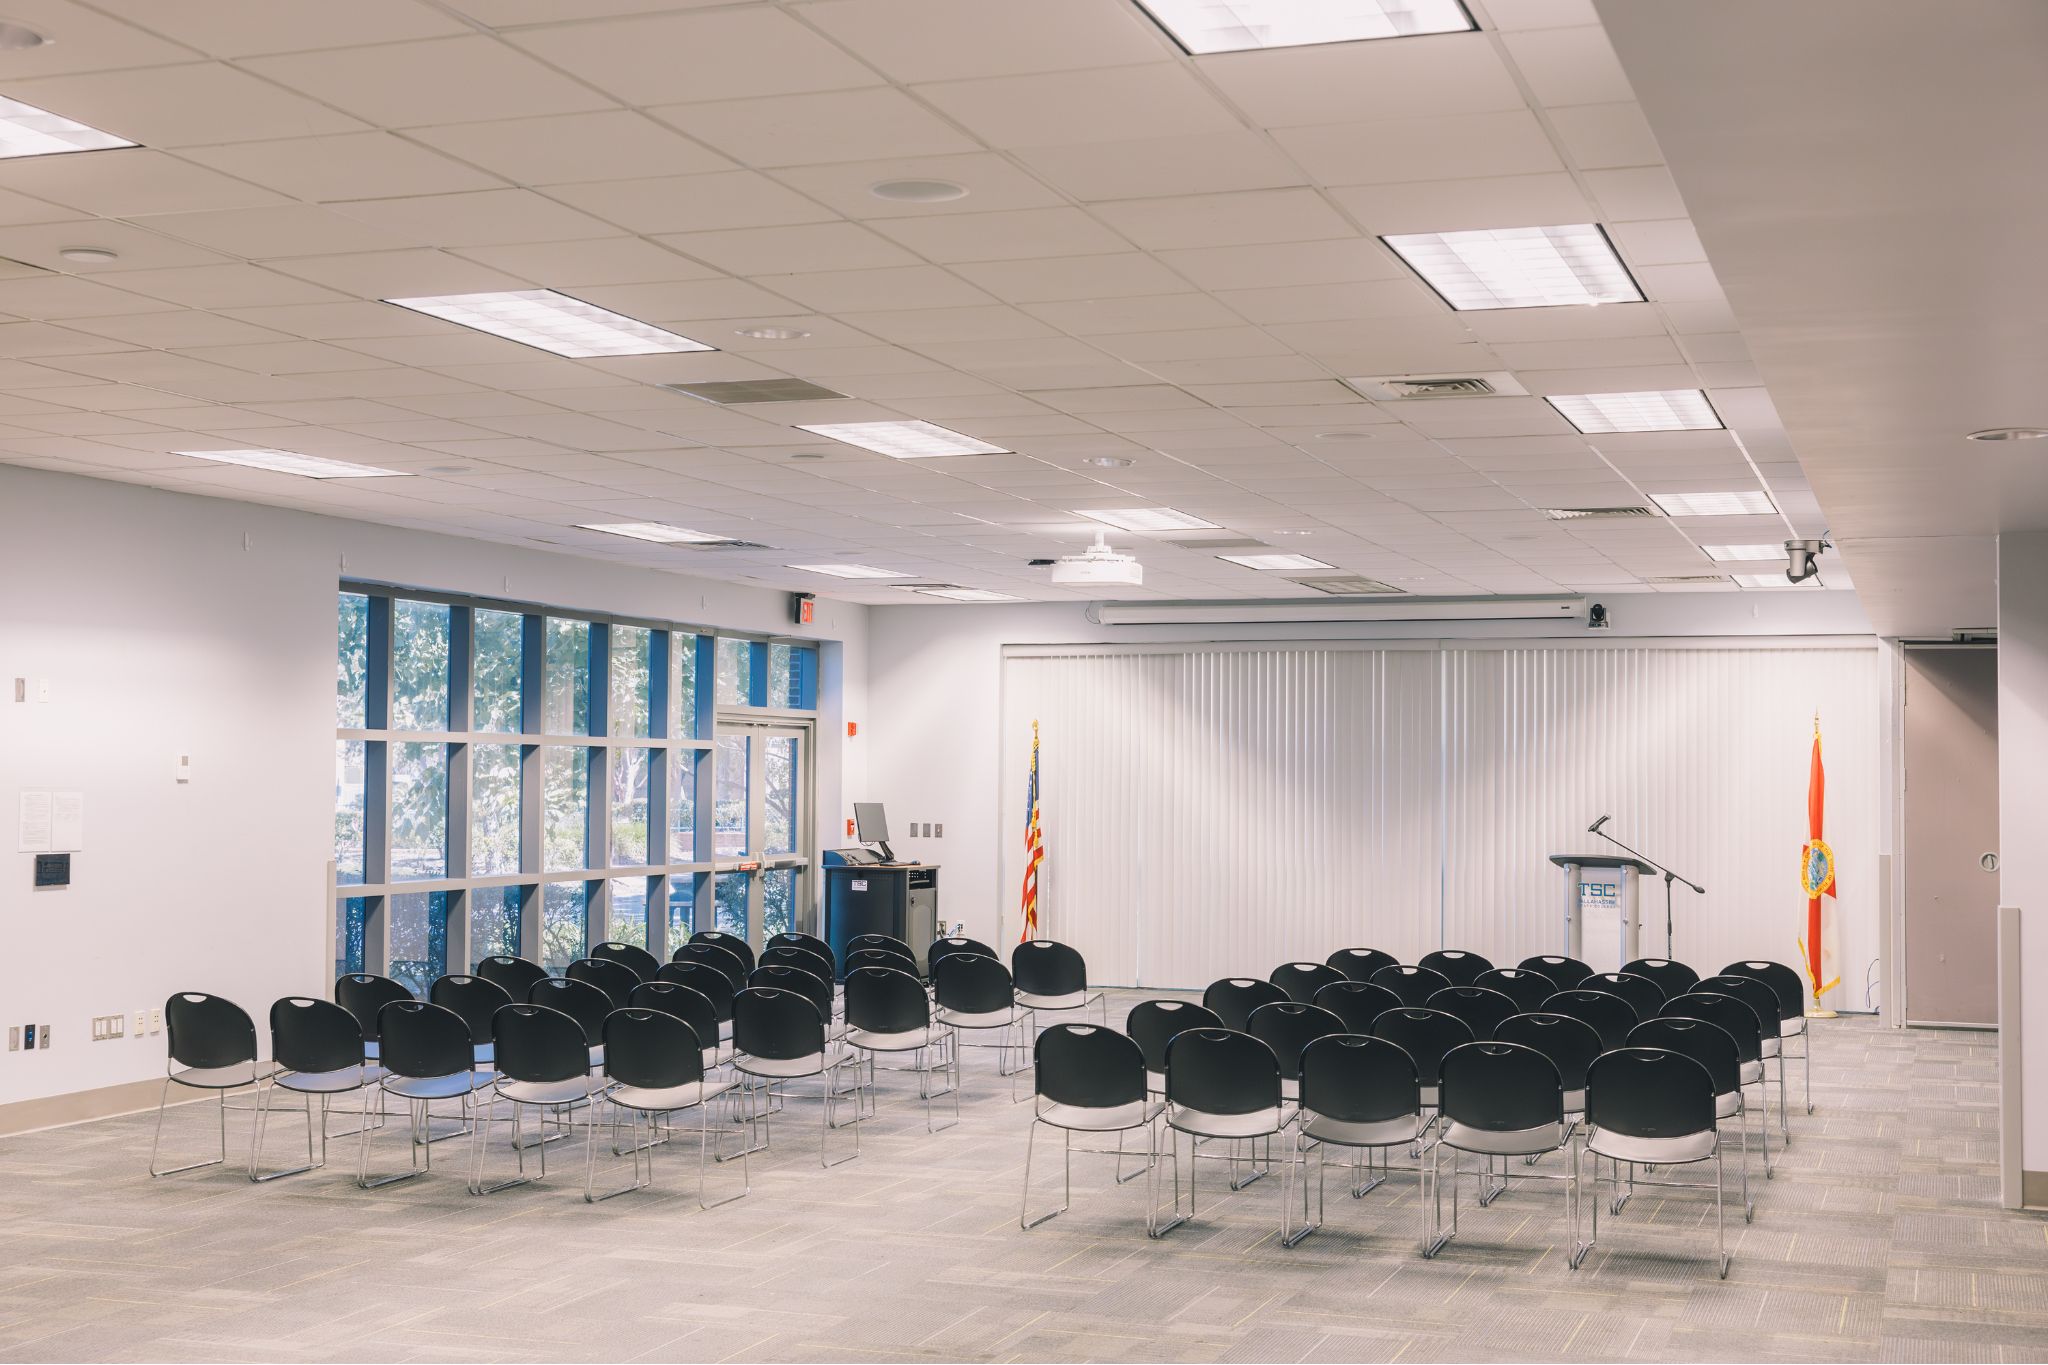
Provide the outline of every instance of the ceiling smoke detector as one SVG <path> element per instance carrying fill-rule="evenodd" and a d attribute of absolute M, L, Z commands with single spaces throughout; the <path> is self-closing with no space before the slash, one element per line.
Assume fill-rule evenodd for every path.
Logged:
<path fill-rule="evenodd" d="M 870 187 L 870 192 L 874 197 L 893 202 L 928 204 L 948 202 L 966 197 L 970 192 L 966 187 L 955 182 L 936 179 L 901 179 L 878 182 Z"/>
<path fill-rule="evenodd" d="M 81 264 L 107 264 L 119 260 L 118 253 L 109 249 L 93 247 L 72 247 L 60 249 L 59 256 L 69 262 Z M 4 49 L 5 44 L 0 42 L 0 49 Z"/>
<path fill-rule="evenodd" d="M 1140 587 L 1143 581 L 1143 568 L 1133 556 L 1116 551 L 1107 544 L 1104 533 L 1098 532 L 1095 543 L 1081 555 L 1060 557 L 1052 566 L 1051 581 L 1056 586 L 1119 587 Z"/>
<path fill-rule="evenodd" d="M 1392 401 L 1505 396 L 1526 396 L 1527 390 L 1507 371 L 1464 374 L 1412 374 L 1348 378 L 1343 381 L 1363 396 L 1376 401 Z"/>

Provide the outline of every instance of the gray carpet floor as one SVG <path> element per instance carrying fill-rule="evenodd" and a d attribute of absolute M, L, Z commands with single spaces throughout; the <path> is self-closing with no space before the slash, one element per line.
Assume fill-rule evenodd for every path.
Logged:
<path fill-rule="evenodd" d="M 910 1076 L 883 1074 L 880 1115 L 863 1126 L 859 1159 L 820 1170 L 815 1100 L 796 1097 L 752 1171 L 751 1196 L 707 1213 L 694 1203 L 695 1137 L 663 1152 L 657 1189 L 590 1206 L 581 1199 L 581 1161 L 551 1162 L 551 1181 L 476 1199 L 465 1192 L 455 1143 L 439 1146 L 432 1176 L 366 1193 L 352 1185 L 353 1139 L 335 1146 L 335 1167 L 261 1186 L 220 1167 L 152 1181 L 144 1172 L 153 1115 L 0 1140 L 0 1360 L 1453 1360 L 2048 1360 L 2048 1220 L 1996 1208 L 1995 1048 L 1989 1034 L 1887 1030 L 1865 1018 L 1818 1024 L 1812 1117 L 1799 1112 L 1777 1179 L 1755 1183 L 1756 1222 L 1730 1218 L 1731 1276 L 1714 1277 L 1711 1194 L 1641 1192 L 1575 1273 L 1564 1268 L 1561 1186 L 1530 1181 L 1463 1219 L 1461 1234 L 1435 1261 L 1417 1257 L 1416 1182 L 1402 1175 L 1358 1201 L 1331 1182 L 1328 1226 L 1291 1251 L 1278 1246 L 1279 1178 L 1229 1194 L 1206 1162 L 1203 1217 L 1158 1243 L 1143 1235 L 1145 1180 L 1113 1186 L 1109 1158 L 1077 1157 L 1072 1211 L 1026 1234 L 1016 1225 L 1029 1105 L 1012 1105 L 991 1053 L 969 1051 L 963 1122 L 930 1136 Z M 194 1159 L 212 1136 L 210 1111 L 187 1107 L 170 1113 L 166 1159 Z M 372 1158 L 387 1171 L 406 1157 L 395 1127 Z M 1056 1164 L 1040 1160 L 1037 1207 L 1057 1199 Z M 713 1194 L 736 1188 L 737 1164 L 712 1170 Z M 290 1123 L 276 1121 L 273 1157 L 288 1159 Z M 246 1143 L 246 1118 L 232 1115 L 231 1137 Z"/>

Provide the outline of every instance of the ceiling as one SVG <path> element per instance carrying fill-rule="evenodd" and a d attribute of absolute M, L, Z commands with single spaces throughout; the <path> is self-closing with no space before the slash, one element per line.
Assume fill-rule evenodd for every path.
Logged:
<path fill-rule="evenodd" d="M 289 0 L 9 0 L 8 15 L 53 41 L 0 55 L 0 93 L 136 141 L 141 146 L 0 162 L 0 461 L 879 602 L 922 601 L 889 584 L 845 582 L 785 567 L 845 560 L 1030 599 L 1072 598 L 1026 561 L 1072 551 L 1100 529 L 1078 510 L 1171 506 L 1253 540 L 1420 593 L 1742 591 L 1729 582 L 1655 584 L 1718 572 L 1698 546 L 1818 534 L 1824 522 L 1755 359 L 1590 0 L 1468 0 L 1480 32 L 1188 57 L 1129 0 Z M 1649 302 L 1454 313 L 1376 238 L 1380 233 L 1603 223 Z M 379 302 L 392 297 L 551 288 L 717 346 L 714 352 L 571 361 Z M 1730 430 L 1580 437 L 1540 395 L 1704 387 Z M 1145 598 L 1297 597 L 1311 590 L 1162 537 L 1110 533 L 1146 564 Z M 811 436 L 794 425 L 905 418 L 936 422 L 1015 453 L 903 462 Z M 1762 485 L 1781 515 L 1559 523 L 1540 510 Z M 1372 403 L 1338 381 L 1348 376 L 1509 371 L 1531 396 Z M 399 470 L 414 477 L 317 481 L 170 454 L 225 445 L 277 448 Z M 794 376 L 848 395 L 842 400 L 722 408 L 659 386 Z M 660 521 L 772 547 L 718 551 L 659 546 L 577 529 L 577 523 Z M 933 205 L 883 201 L 869 187 L 911 176 L 959 182 L 966 197 Z M 58 252 L 86 245 L 119 253 L 107 264 L 73 265 Z M 781 342 L 738 335 L 767 325 L 809 334 Z"/>
<path fill-rule="evenodd" d="M 2048 527 L 2048 451 L 2043 442 L 1970 442 L 1967 432 L 2005 426 L 2048 427 L 2048 254 L 2040 249 L 2048 192 L 2039 164 L 2048 122 L 2048 7 L 2035 0 L 1981 0 L 1932 8 L 1905 0 L 1716 0 L 1715 4 L 1659 5 L 1603 0 L 1601 6 L 1791 438 L 1823 504 L 1872 626 L 1883 636 L 1937 638 L 1996 623 L 1996 534 Z"/>

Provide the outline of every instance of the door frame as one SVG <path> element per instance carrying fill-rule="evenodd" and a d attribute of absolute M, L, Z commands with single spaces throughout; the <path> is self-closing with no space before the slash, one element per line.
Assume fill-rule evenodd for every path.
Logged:
<path fill-rule="evenodd" d="M 791 928 L 803 932 L 815 932 L 816 831 L 815 804 L 817 719 L 810 714 L 750 708 L 719 710 L 714 717 L 712 763 L 717 763 L 718 739 L 746 738 L 748 742 L 747 849 L 741 856 L 718 855 L 715 801 L 712 816 L 712 848 L 708 923 L 716 924 L 718 877 L 732 872 L 747 875 L 747 938 L 757 953 L 764 947 L 762 873 L 782 869 L 793 869 Z M 756 761 L 755 742 L 773 737 L 793 738 L 798 742 L 791 853 L 768 854 L 758 846 L 766 822 L 758 818 L 766 808 L 765 764 Z"/>

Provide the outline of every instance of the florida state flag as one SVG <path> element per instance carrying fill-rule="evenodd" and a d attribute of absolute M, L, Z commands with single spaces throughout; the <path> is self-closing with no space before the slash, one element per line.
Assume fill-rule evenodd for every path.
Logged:
<path fill-rule="evenodd" d="M 1831 849 L 1823 838 L 1825 783 L 1819 718 L 1816 712 L 1811 756 L 1808 799 L 1809 836 L 1801 851 L 1801 884 L 1807 898 L 1807 923 L 1801 946 L 1816 1004 L 1823 993 L 1838 984 L 1839 979 L 1823 982 L 1821 897 L 1836 897 L 1835 859 Z"/>

